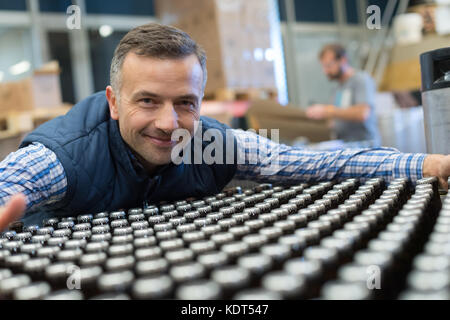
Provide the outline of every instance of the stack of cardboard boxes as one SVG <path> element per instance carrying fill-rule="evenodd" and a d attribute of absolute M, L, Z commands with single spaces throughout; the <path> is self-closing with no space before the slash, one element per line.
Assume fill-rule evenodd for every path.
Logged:
<path fill-rule="evenodd" d="M 276 86 L 275 81 L 274 65 L 270 33 L 271 28 L 269 16 L 271 8 L 269 0 L 155 0 L 156 14 L 162 23 L 174 26 L 186 32 L 205 49 L 207 56 L 208 80 L 205 92 L 208 94 L 225 88 L 236 89 L 248 89 L 253 88 L 274 90 Z"/>

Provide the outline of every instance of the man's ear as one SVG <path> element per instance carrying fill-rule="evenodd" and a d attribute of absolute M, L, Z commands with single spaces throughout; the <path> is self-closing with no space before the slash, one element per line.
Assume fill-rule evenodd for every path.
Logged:
<path fill-rule="evenodd" d="M 117 120 L 119 119 L 117 97 L 112 87 L 111 86 L 107 86 L 106 91 L 106 97 L 108 101 L 109 105 L 110 113 L 111 117 L 113 120 Z"/>

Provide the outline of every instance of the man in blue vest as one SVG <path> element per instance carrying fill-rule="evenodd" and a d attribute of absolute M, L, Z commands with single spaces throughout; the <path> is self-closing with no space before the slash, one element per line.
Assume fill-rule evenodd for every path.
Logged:
<path fill-rule="evenodd" d="M 121 41 L 115 51 L 111 66 L 111 85 L 103 92 L 96 93 L 75 105 L 66 115 L 47 122 L 28 135 L 20 145 L 20 149 L 12 153 L 0 163 L 0 229 L 4 229 L 10 222 L 18 219 L 25 213 L 24 224 L 36 224 L 46 217 L 56 215 L 73 215 L 137 207 L 145 201 L 156 203 L 163 200 L 174 200 L 216 194 L 234 178 L 257 181 L 294 183 L 344 179 L 353 177 L 360 178 L 382 177 L 389 181 L 398 177 L 406 177 L 414 181 L 429 176 L 438 176 L 442 187 L 447 188 L 447 180 L 450 173 L 450 157 L 442 155 L 406 154 L 387 148 L 317 152 L 281 145 L 253 133 L 232 129 L 212 119 L 199 116 L 201 103 L 207 77 L 205 53 L 187 34 L 175 28 L 156 24 L 147 24 L 131 30 Z M 216 148 L 212 153 L 210 146 L 213 139 Z M 184 145 L 182 152 L 178 150 L 179 142 Z M 198 134 L 202 139 L 196 142 Z"/>

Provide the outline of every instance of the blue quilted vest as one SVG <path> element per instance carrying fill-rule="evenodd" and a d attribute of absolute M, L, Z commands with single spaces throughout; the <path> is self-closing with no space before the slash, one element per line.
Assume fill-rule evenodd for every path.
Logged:
<path fill-rule="evenodd" d="M 66 197 L 61 201 L 45 208 L 45 212 L 52 212 L 52 215 L 73 215 L 140 207 L 145 200 L 154 203 L 165 200 L 170 201 L 184 199 L 190 197 L 201 197 L 218 193 L 230 182 L 236 171 L 236 161 L 229 165 L 224 158 L 222 164 L 188 164 L 182 163 L 178 165 L 171 163 L 161 167 L 153 177 L 136 170 L 133 165 L 129 150 L 121 137 L 117 121 L 111 119 L 107 100 L 104 91 L 95 94 L 78 103 L 64 116 L 59 117 L 45 123 L 26 136 L 20 147 L 36 142 L 43 144 L 55 153 L 64 168 L 68 183 Z M 201 117 L 203 132 L 211 128 L 219 130 L 223 135 L 223 150 L 226 150 L 225 130 L 230 128 L 211 118 Z M 202 142 L 203 150 L 210 142 Z M 236 153 L 235 141 L 232 137 L 234 144 L 234 156 Z M 193 153 L 194 142 L 191 149 Z"/>

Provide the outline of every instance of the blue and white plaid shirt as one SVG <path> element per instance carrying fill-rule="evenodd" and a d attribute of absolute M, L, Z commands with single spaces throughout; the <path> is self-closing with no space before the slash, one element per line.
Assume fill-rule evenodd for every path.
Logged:
<path fill-rule="evenodd" d="M 310 182 L 324 180 L 339 180 L 355 177 L 365 179 L 373 177 L 382 177 L 388 181 L 400 177 L 406 177 L 414 181 L 422 178 L 422 170 L 425 154 L 403 154 L 396 150 L 388 148 L 366 149 L 348 149 L 337 151 L 310 151 L 306 149 L 291 147 L 277 143 L 251 132 L 239 130 L 232 130 L 237 140 L 238 160 L 236 179 L 266 182 L 278 182 L 282 181 L 297 182 Z M 62 165 L 53 152 L 41 144 L 35 143 L 10 154 L 0 163 L 0 206 L 4 205 L 13 194 L 22 193 L 27 197 L 27 208 L 31 210 L 43 205 L 59 201 L 64 198 L 67 188 L 67 179 Z"/>

